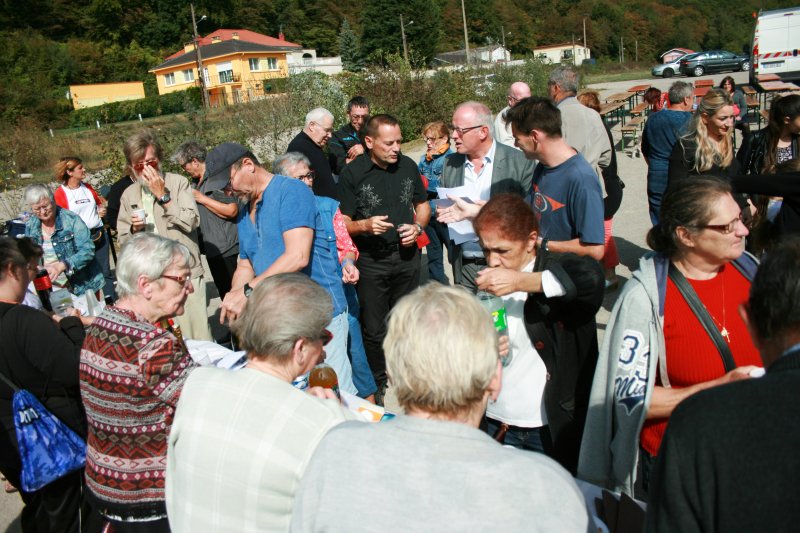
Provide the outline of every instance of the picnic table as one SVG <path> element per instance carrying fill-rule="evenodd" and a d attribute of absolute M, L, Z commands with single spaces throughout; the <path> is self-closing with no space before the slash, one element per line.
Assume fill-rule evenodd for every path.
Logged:
<path fill-rule="evenodd" d="M 621 103 L 627 102 L 630 108 L 632 104 L 631 100 L 635 95 L 628 92 L 623 93 L 617 93 L 613 94 L 605 99 L 606 103 L 618 103 L 623 102 Z"/>
<path fill-rule="evenodd" d="M 641 84 L 628 88 L 628 92 L 634 94 L 634 100 L 635 104 L 638 104 L 638 96 L 643 94 L 652 86 L 649 84 Z"/>
<path fill-rule="evenodd" d="M 759 82 L 779 81 L 781 80 L 780 76 L 776 74 L 761 74 L 756 76 L 757 81 Z"/>
<path fill-rule="evenodd" d="M 614 102 L 612 103 L 608 103 L 601 105 L 600 114 L 605 123 L 607 117 L 610 115 L 616 114 L 619 122 L 621 120 L 623 127 L 625 123 L 624 102 Z"/>
<path fill-rule="evenodd" d="M 701 98 L 712 88 L 710 87 L 696 87 L 693 91 L 695 98 Z"/>
<path fill-rule="evenodd" d="M 743 93 L 747 96 L 752 96 L 757 94 L 757 91 L 748 85 L 744 85 L 739 87 Z"/>
<path fill-rule="evenodd" d="M 758 85 L 761 89 L 762 93 L 762 101 L 765 109 L 766 107 L 767 93 L 774 94 L 780 92 L 788 92 L 800 90 L 800 86 L 790 82 L 786 82 L 779 80 L 764 81 L 760 81 Z"/>
<path fill-rule="evenodd" d="M 707 79 L 709 80 L 696 80 L 694 84 L 696 88 L 712 88 L 714 84 L 713 80 Z"/>

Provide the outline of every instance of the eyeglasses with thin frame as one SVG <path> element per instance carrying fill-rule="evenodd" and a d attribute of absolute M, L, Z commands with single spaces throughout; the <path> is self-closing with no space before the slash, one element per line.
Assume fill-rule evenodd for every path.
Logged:
<path fill-rule="evenodd" d="M 159 160 L 155 159 L 151 159 L 149 160 L 143 161 L 133 165 L 133 169 L 137 172 L 142 172 L 146 164 L 152 168 L 157 169 L 159 164 Z"/>
<path fill-rule="evenodd" d="M 312 121 L 313 124 L 315 124 L 321 128 L 328 134 L 332 134 L 334 130 L 333 131 L 333 127 L 328 128 L 324 128 L 321 124 Z"/>
<path fill-rule="evenodd" d="M 298 179 L 305 181 L 313 181 L 315 177 L 315 172 L 314 170 L 310 170 L 305 174 L 297 176 L 297 180 Z"/>
<path fill-rule="evenodd" d="M 480 128 L 484 126 L 482 123 L 478 125 L 464 128 L 460 128 L 453 125 L 450 126 L 450 129 L 453 134 L 458 134 L 461 138 L 467 133 L 475 129 Z"/>
<path fill-rule="evenodd" d="M 182 276 L 174 276 L 163 274 L 159 277 L 174 281 L 180 284 L 184 287 L 188 286 L 191 282 L 191 275 L 189 274 Z"/>
<path fill-rule="evenodd" d="M 520 101 L 521 99 L 509 94 L 507 97 L 508 101 L 512 103 L 516 103 Z"/>
<path fill-rule="evenodd" d="M 32 213 L 42 213 L 47 211 L 52 208 L 52 203 L 47 203 L 47 204 L 40 206 L 31 206 L 30 208 Z"/>
<path fill-rule="evenodd" d="M 434 143 L 439 140 L 443 138 L 441 137 L 435 137 L 423 136 L 424 141 L 427 143 Z"/>
<path fill-rule="evenodd" d="M 686 226 L 695 229 L 708 229 L 712 230 L 717 231 L 723 234 L 729 234 L 735 231 L 737 223 L 743 223 L 743 217 L 741 211 L 738 216 L 733 220 L 726 224 L 714 224 L 700 225 Z"/>
<path fill-rule="evenodd" d="M 333 333 L 326 329 L 323 329 L 322 333 L 320 335 L 316 340 L 318 340 L 322 341 L 322 347 L 326 346 L 330 343 L 333 338 Z"/>

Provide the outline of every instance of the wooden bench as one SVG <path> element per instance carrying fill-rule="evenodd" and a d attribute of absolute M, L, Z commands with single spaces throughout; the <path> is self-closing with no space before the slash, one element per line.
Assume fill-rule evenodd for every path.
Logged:
<path fill-rule="evenodd" d="M 746 95 L 745 99 L 747 107 L 747 112 L 745 118 L 749 120 L 750 113 L 753 112 L 753 118 L 758 124 L 759 130 L 761 125 L 761 116 L 759 112 L 760 107 L 761 107 L 759 99 L 757 95 Z"/>
<path fill-rule="evenodd" d="M 748 85 L 744 85 L 739 87 L 743 93 L 747 96 L 753 96 L 757 95 L 757 91 Z"/>
<path fill-rule="evenodd" d="M 648 110 L 649 106 L 646 102 L 642 102 L 634 107 L 630 112 L 631 117 L 641 117 Z"/>
<path fill-rule="evenodd" d="M 640 115 L 629 120 L 627 125 L 621 127 L 621 148 L 624 152 L 626 145 L 626 139 L 630 139 L 634 145 L 637 143 L 637 139 L 640 128 L 644 125 L 645 119 Z"/>
<path fill-rule="evenodd" d="M 694 84 L 696 88 L 706 87 L 711 88 L 712 88 L 714 84 L 713 80 L 708 79 L 710 80 L 696 80 Z"/>

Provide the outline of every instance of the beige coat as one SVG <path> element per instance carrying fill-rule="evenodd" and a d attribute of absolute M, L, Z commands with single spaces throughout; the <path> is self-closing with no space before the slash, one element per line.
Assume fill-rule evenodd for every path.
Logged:
<path fill-rule="evenodd" d="M 200 258 L 197 231 L 199 224 L 199 212 L 187 179 L 177 174 L 167 172 L 164 177 L 166 188 L 169 189 L 172 201 L 164 207 L 155 202 L 153 208 L 155 225 L 159 235 L 173 239 L 187 246 L 191 254 L 190 265 L 192 278 L 197 278 L 203 275 L 204 271 Z M 130 230 L 131 226 L 132 205 L 143 206 L 141 184 L 137 181 L 126 189 L 121 198 L 121 204 L 117 223 L 118 239 L 121 246 L 133 235 Z"/>

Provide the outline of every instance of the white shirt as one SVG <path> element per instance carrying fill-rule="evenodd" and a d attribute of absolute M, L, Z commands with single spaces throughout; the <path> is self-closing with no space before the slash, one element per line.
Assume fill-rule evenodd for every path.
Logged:
<path fill-rule="evenodd" d="M 77 189 L 72 189 L 65 185 L 60 185 L 64 191 L 68 204 L 68 209 L 78 215 L 83 221 L 89 229 L 95 229 L 102 226 L 102 221 L 97 212 L 97 205 L 93 195 L 85 185 L 81 184 Z"/>
<path fill-rule="evenodd" d="M 547 371 L 544 363 L 531 342 L 524 324 L 524 306 L 529 293 L 519 291 L 502 297 L 506 308 L 511 360 L 510 364 L 503 368 L 502 381 L 502 388 L 497 400 L 488 404 L 487 417 L 518 427 L 533 428 L 548 425 L 543 398 L 544 389 L 546 384 Z M 521 272 L 533 273 L 534 262 L 530 262 Z"/>
<path fill-rule="evenodd" d="M 467 156 L 464 166 L 464 187 L 470 189 L 468 197 L 474 200 L 478 199 L 487 201 L 490 200 L 493 169 L 493 162 L 495 157 L 496 147 L 496 141 L 492 141 L 490 149 L 482 158 L 483 166 L 476 175 L 475 166 Z M 483 257 L 483 252 L 476 240 L 471 242 L 466 242 L 462 244 L 462 252 L 464 257 Z"/>

